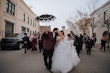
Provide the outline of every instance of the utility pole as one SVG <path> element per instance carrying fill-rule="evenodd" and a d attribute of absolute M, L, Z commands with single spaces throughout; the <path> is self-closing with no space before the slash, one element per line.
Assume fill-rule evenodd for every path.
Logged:
<path fill-rule="evenodd" d="M 107 36 L 108 34 L 108 49 L 110 46 L 109 45 L 110 41 L 109 32 L 110 24 L 108 19 L 109 15 L 107 14 L 108 10 L 107 9 L 104 13 L 104 22 L 106 25 L 108 32 Z"/>

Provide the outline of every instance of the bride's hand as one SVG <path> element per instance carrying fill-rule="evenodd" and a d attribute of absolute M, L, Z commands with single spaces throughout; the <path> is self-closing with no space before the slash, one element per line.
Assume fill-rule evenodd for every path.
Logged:
<path fill-rule="evenodd" d="M 56 41 L 58 42 L 62 40 L 65 36 L 63 34 L 62 36 L 57 38 Z"/>
<path fill-rule="evenodd" d="M 64 32 L 59 31 L 58 33 L 59 37 L 55 40 L 58 42 L 62 40 L 65 36 L 63 33 Z"/>
<path fill-rule="evenodd" d="M 60 36 L 62 37 L 62 39 L 66 36 L 64 35 Z"/>

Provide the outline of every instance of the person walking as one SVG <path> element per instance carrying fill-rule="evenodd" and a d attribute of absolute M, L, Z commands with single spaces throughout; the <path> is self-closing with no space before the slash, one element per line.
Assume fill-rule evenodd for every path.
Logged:
<path fill-rule="evenodd" d="M 103 49 L 105 53 L 105 49 L 107 40 L 106 35 L 103 35 L 101 41 L 101 46 L 100 50 L 102 50 Z"/>
<path fill-rule="evenodd" d="M 27 37 L 27 33 L 24 33 L 23 42 L 24 48 L 24 52 L 26 55 L 27 50 L 29 47 L 29 43 L 30 41 L 28 35 Z"/>
<path fill-rule="evenodd" d="M 73 40 L 75 41 L 77 36 L 75 35 L 73 31 L 70 31 L 70 35 L 71 35 Z"/>
<path fill-rule="evenodd" d="M 42 34 L 42 30 L 38 35 L 38 39 L 39 51 L 41 53 L 43 49 L 43 45 Z"/>
<path fill-rule="evenodd" d="M 76 41 L 74 42 L 76 47 L 76 51 L 77 51 L 79 57 L 80 52 L 81 54 L 83 43 L 83 37 L 80 33 L 80 36 L 76 36 Z"/>
<path fill-rule="evenodd" d="M 96 41 L 93 35 L 91 39 L 92 43 L 92 49 L 96 48 L 95 47 L 95 41 Z"/>
<path fill-rule="evenodd" d="M 73 41 L 71 34 L 68 34 L 68 36 L 65 36 L 63 31 L 61 31 L 58 33 L 58 37 L 56 39 L 56 46 L 53 54 L 52 63 L 52 67 L 51 71 L 55 73 L 69 73 L 67 72 L 71 71 L 72 68 L 76 66 L 79 62 L 80 60 L 76 52 L 76 50 L 73 44 L 74 43 L 74 39 Z"/>
<path fill-rule="evenodd" d="M 86 45 L 88 44 L 87 41 L 89 37 L 90 36 L 86 35 L 85 34 L 84 38 L 85 47 L 86 51 L 88 46 Z"/>
<path fill-rule="evenodd" d="M 32 41 L 32 51 L 37 51 L 37 36 L 34 34 Z"/>
<path fill-rule="evenodd" d="M 46 29 L 46 30 L 43 34 L 42 36 L 43 40 L 43 50 L 44 48 L 43 53 L 44 59 L 44 63 L 46 67 L 49 71 L 51 70 L 52 60 L 53 53 L 54 49 L 55 41 L 56 36 L 55 38 L 56 35 L 54 35 L 58 32 L 58 28 L 54 28 L 53 31 L 53 32 L 48 31 L 48 29 Z"/>
<path fill-rule="evenodd" d="M 34 36 L 34 34 L 30 34 L 29 38 L 30 40 L 29 49 L 32 49 L 32 40 Z"/>
<path fill-rule="evenodd" d="M 87 46 L 87 55 L 91 55 L 91 51 L 92 45 L 93 47 L 92 41 L 88 35 Z"/>

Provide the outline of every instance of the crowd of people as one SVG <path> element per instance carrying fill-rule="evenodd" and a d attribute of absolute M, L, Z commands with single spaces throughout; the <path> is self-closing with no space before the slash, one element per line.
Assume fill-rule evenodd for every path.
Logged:
<path fill-rule="evenodd" d="M 83 34 L 77 35 L 73 33 L 75 32 L 71 31 L 70 32 L 70 33 L 66 35 L 65 34 L 63 31 L 59 31 L 59 29 L 58 28 L 54 28 L 52 32 L 47 29 L 43 32 L 42 31 L 37 34 L 34 34 L 29 37 L 26 32 L 25 34 L 24 32 L 23 42 L 25 50 L 25 55 L 27 49 L 31 49 L 31 51 L 35 51 L 38 52 L 38 48 L 40 53 L 42 52 L 44 57 L 44 63 L 47 69 L 52 72 L 56 72 L 61 71 L 59 72 L 65 73 L 69 72 L 72 68 L 78 64 L 80 60 L 80 57 L 79 56 L 83 48 L 83 44 L 85 44 L 85 48 L 87 52 L 87 55 L 91 55 L 91 49 L 95 47 L 95 44 L 97 40 L 96 37 L 93 36 L 91 37 L 87 35 L 81 35 Z M 103 34 L 101 41 L 101 46 L 100 50 L 104 49 L 105 52 L 105 47 L 107 40 L 106 36 L 104 35 Z"/>
<path fill-rule="evenodd" d="M 97 38 L 93 36 L 91 37 L 87 35 L 81 35 L 83 34 L 77 35 L 75 35 L 71 30 L 70 33 L 72 35 L 74 42 L 75 40 L 74 45 L 76 48 L 78 55 L 78 57 L 81 52 L 83 47 L 83 44 L 85 44 L 85 48 L 87 52 L 87 55 L 90 55 L 91 53 L 91 49 L 95 47 L 96 39 Z"/>
<path fill-rule="evenodd" d="M 23 43 L 24 44 L 23 47 L 25 51 L 24 52 L 26 55 L 26 50 L 31 49 L 31 51 L 36 51 L 37 53 L 37 46 L 38 40 L 37 42 L 38 38 L 36 34 L 34 34 L 29 37 L 26 32 L 25 34 L 24 32 Z"/>
<path fill-rule="evenodd" d="M 75 35 L 73 31 L 70 31 L 70 36 L 71 34 L 73 41 L 74 39 L 74 45 L 76 48 L 78 55 L 78 57 L 81 52 L 83 47 L 83 44 L 85 44 L 85 49 L 87 50 L 87 54 L 90 55 L 91 53 L 91 48 L 92 50 L 95 46 L 96 41 L 96 37 L 92 36 L 90 39 L 90 36 L 86 35 L 82 35 L 81 33 L 78 37 L 76 34 Z M 36 51 L 37 52 L 39 48 L 39 52 L 42 52 L 43 50 L 43 37 L 42 36 L 44 35 L 42 31 L 37 34 L 35 34 L 28 36 L 27 33 L 24 33 L 23 41 L 24 45 L 24 48 L 31 49 L 32 51 Z M 105 51 L 106 43 L 107 43 L 107 39 L 106 35 L 102 35 L 101 44 L 100 50 L 101 50 Z M 26 49 L 25 52 L 26 54 Z"/>

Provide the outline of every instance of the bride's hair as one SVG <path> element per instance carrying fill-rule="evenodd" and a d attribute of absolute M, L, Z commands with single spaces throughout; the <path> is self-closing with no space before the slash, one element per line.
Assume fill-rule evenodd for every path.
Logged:
<path fill-rule="evenodd" d="M 64 31 L 60 31 L 63 35 L 64 35 Z"/>
<path fill-rule="evenodd" d="M 71 34 L 66 35 L 70 38 L 72 38 Z"/>

